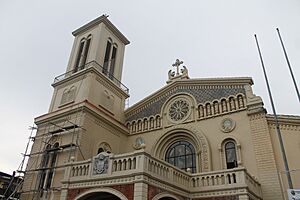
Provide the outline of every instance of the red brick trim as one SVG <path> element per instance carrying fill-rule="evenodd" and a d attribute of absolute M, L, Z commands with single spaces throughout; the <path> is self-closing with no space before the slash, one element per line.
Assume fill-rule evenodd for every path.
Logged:
<path fill-rule="evenodd" d="M 134 194 L 134 184 L 126 184 L 124 185 L 119 185 L 109 186 L 106 188 L 111 188 L 116 190 L 123 194 L 129 200 L 133 200 Z M 67 200 L 73 200 L 79 195 L 89 190 L 92 190 L 97 188 L 98 187 L 93 187 L 91 188 L 87 188 L 73 189 L 69 189 L 68 192 L 67 196 Z"/>
<path fill-rule="evenodd" d="M 148 185 L 148 200 L 152 200 L 155 196 L 161 193 L 167 192 L 177 197 L 179 198 L 177 199 L 180 199 L 184 200 L 189 199 L 182 196 L 177 195 L 171 192 L 169 192 L 163 189 L 150 185 Z"/>
<path fill-rule="evenodd" d="M 216 197 L 209 197 L 194 199 L 195 200 L 237 200 L 240 198 L 236 195 L 232 196 L 228 196 Z"/>

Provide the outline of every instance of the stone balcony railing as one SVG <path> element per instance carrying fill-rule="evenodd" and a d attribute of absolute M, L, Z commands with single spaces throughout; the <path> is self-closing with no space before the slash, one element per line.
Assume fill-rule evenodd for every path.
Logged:
<path fill-rule="evenodd" d="M 54 78 L 54 80 L 53 84 L 55 84 L 61 81 L 66 79 L 66 78 L 70 77 L 74 74 L 78 74 L 81 72 L 83 72 L 89 69 L 96 69 L 96 71 L 104 75 L 105 76 L 124 91 L 125 93 L 129 94 L 129 89 L 119 80 L 107 71 L 108 70 L 95 61 L 91 61 L 83 65 L 76 69 L 73 69 Z"/>
<path fill-rule="evenodd" d="M 118 177 L 134 177 L 138 175 L 144 175 L 168 184 L 172 187 L 180 188 L 189 193 L 226 190 L 234 188 L 245 188 L 254 195 L 259 198 L 262 196 L 261 191 L 260 183 L 249 174 L 245 168 L 241 167 L 232 169 L 192 174 L 181 170 L 168 163 L 153 157 L 141 150 L 130 153 L 117 155 L 109 154 L 100 154 L 91 159 L 79 162 L 72 162 L 65 172 L 65 176 L 62 182 L 64 184 L 68 183 L 68 184 L 84 182 L 92 182 L 104 180 L 104 183 L 113 183 L 108 180 L 118 179 Z M 83 186 L 81 183 L 79 186 Z"/>

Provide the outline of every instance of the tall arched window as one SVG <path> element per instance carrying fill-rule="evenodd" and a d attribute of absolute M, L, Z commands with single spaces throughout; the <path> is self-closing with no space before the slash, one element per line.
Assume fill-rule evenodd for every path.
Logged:
<path fill-rule="evenodd" d="M 59 144 L 57 141 L 52 147 L 49 143 L 46 147 L 42 157 L 40 172 L 39 179 L 39 184 L 38 188 L 40 192 L 40 196 L 44 195 L 43 194 L 43 190 L 48 190 L 51 186 L 52 181 L 54 172 L 55 170 L 55 166 L 59 149 Z"/>
<path fill-rule="evenodd" d="M 39 184 L 38 189 L 41 190 L 44 188 L 45 181 L 47 173 L 46 169 L 48 165 L 49 159 L 49 154 L 50 156 L 49 152 L 51 148 L 51 146 L 49 143 L 46 147 L 42 156 L 41 165 L 40 163 L 39 179 Z M 41 194 L 42 196 L 42 191 Z"/>
<path fill-rule="evenodd" d="M 188 167 L 190 169 L 192 173 L 195 173 L 196 171 L 196 161 L 195 150 L 192 144 L 186 141 L 179 141 L 172 144 L 167 151 L 166 154 L 165 158 L 167 162 L 183 170 L 187 171 Z"/>
<path fill-rule="evenodd" d="M 231 169 L 234 168 L 238 166 L 237 163 L 237 161 L 236 147 L 235 143 L 233 141 L 229 141 L 225 143 L 225 149 L 226 163 L 227 169 Z"/>
<path fill-rule="evenodd" d="M 77 54 L 77 55 L 75 63 L 74 72 L 76 72 L 82 69 L 84 69 L 87 59 L 88 54 L 91 41 L 91 35 L 90 35 L 85 38 L 81 39 Z"/>
<path fill-rule="evenodd" d="M 117 52 L 117 44 L 113 43 L 112 39 L 110 38 L 109 38 L 106 45 L 106 49 L 104 59 L 103 69 L 102 72 L 106 75 L 108 74 L 110 79 L 112 79 L 112 81 L 114 77 L 115 65 L 116 58 Z"/>
<path fill-rule="evenodd" d="M 53 177 L 55 165 L 56 163 L 57 155 L 59 148 L 59 143 L 56 142 L 53 146 L 51 150 L 50 149 L 51 153 L 51 159 L 49 167 L 48 175 L 46 185 L 46 189 L 49 189 L 51 185 Z"/>

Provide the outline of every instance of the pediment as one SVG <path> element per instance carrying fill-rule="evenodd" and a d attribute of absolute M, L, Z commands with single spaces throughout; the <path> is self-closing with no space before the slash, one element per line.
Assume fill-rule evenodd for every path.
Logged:
<path fill-rule="evenodd" d="M 126 121 L 131 121 L 146 118 L 152 116 L 154 117 L 162 114 L 162 108 L 167 101 L 174 96 L 184 94 L 192 96 L 195 101 L 195 107 L 201 104 L 205 104 L 208 102 L 213 102 L 216 100 L 220 100 L 223 98 L 227 99 L 231 96 L 236 96 L 239 94 L 246 96 L 245 85 L 252 85 L 253 83 L 252 79 L 248 77 L 241 77 L 239 78 L 217 78 L 195 79 L 178 80 L 169 84 L 152 94 L 130 107 L 125 111 Z"/>

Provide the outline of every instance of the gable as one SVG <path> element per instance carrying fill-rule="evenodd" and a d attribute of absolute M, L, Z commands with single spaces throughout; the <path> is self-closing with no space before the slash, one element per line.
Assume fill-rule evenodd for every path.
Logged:
<path fill-rule="evenodd" d="M 205 104 L 208 102 L 212 103 L 216 100 L 220 100 L 223 98 L 227 99 L 232 96 L 235 97 L 240 94 L 244 96 L 246 95 L 245 88 L 243 87 L 247 84 L 236 81 L 229 84 L 226 80 L 222 82 L 218 81 L 209 83 L 205 78 L 204 84 L 202 79 L 197 80 L 190 80 L 180 81 L 176 84 L 169 85 L 170 87 L 167 86 L 153 95 L 152 94 L 150 99 L 146 99 L 133 106 L 134 107 L 125 112 L 126 117 L 126 121 L 130 121 L 140 119 L 151 116 L 155 116 L 161 113 L 161 109 L 165 102 L 171 97 L 177 94 L 188 94 L 192 96 L 195 100 L 197 105 L 193 105 L 197 107 L 200 104 Z M 252 80 L 248 78 L 247 85 L 251 84 Z M 225 85 L 224 82 L 227 82 Z"/>

